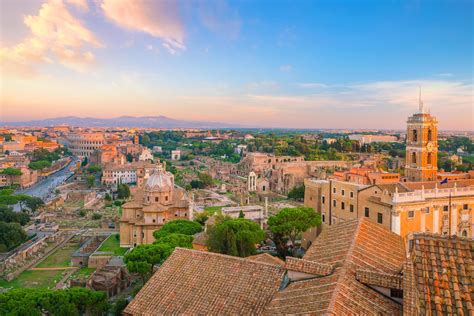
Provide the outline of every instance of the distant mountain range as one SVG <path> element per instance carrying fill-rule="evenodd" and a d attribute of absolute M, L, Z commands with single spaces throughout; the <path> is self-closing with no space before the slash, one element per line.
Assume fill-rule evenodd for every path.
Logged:
<path fill-rule="evenodd" d="M 67 116 L 68 117 L 62 117 L 46 119 L 17 122 L 0 122 L 0 126 L 12 126 L 37 127 L 63 125 L 78 127 L 101 127 L 152 128 L 219 128 L 242 127 L 242 126 L 216 122 L 192 121 L 178 120 L 163 116 L 145 116 L 141 117 L 125 116 L 114 118 L 104 119 L 100 118 Z"/>

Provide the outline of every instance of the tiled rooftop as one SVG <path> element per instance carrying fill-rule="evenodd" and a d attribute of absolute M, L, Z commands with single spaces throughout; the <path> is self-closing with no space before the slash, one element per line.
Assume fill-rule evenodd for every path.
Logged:
<path fill-rule="evenodd" d="M 362 219 L 349 221 L 325 228 L 318 238 L 316 238 L 303 259 L 309 261 L 334 265 L 335 269 L 333 273 L 327 276 L 290 283 L 288 287 L 278 293 L 266 309 L 267 314 L 345 314 L 381 314 L 400 315 L 402 311 L 401 305 L 356 280 L 356 271 L 362 269 L 391 274 L 399 274 L 405 260 L 405 250 L 402 238 L 377 224 L 364 218 Z"/>
<path fill-rule="evenodd" d="M 430 315 L 474 315 L 474 310 L 473 306 L 474 298 L 474 243 L 473 239 L 451 237 L 451 238 L 436 235 L 420 234 L 415 234 L 413 242 L 413 247 L 410 260 L 413 266 L 413 270 L 414 276 L 413 281 L 414 289 L 409 289 L 416 291 L 413 295 L 419 314 Z"/>
<path fill-rule="evenodd" d="M 260 314 L 281 285 L 285 271 L 282 266 L 255 261 L 213 253 L 177 248 L 146 284 L 125 310 L 125 315 L 191 314 L 195 315 L 252 314 Z"/>

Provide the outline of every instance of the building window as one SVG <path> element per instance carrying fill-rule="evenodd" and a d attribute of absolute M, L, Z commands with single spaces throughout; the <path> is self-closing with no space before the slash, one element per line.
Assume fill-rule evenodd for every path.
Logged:
<path fill-rule="evenodd" d="M 468 210 L 468 204 L 463 204 L 463 210 Z"/>
<path fill-rule="evenodd" d="M 377 222 L 380 224 L 384 223 L 383 222 L 383 214 L 381 213 L 377 213 Z"/>
<path fill-rule="evenodd" d="M 416 154 L 414 151 L 412 154 L 412 159 L 411 160 L 413 164 L 416 164 L 417 158 L 416 159 Z"/>
<path fill-rule="evenodd" d="M 336 194 L 336 188 L 334 186 L 333 190 L 333 193 Z"/>
<path fill-rule="evenodd" d="M 398 298 L 403 299 L 403 290 L 401 289 L 390 289 L 390 296 L 394 298 Z"/>
<path fill-rule="evenodd" d="M 350 194 L 350 198 L 354 198 L 354 192 L 351 191 Z"/>
<path fill-rule="evenodd" d="M 367 207 L 365 207 L 364 211 L 365 215 L 364 213 L 365 217 L 369 217 L 370 213 L 369 215 L 369 208 Z"/>
<path fill-rule="evenodd" d="M 345 194 L 345 190 L 341 190 L 341 195 L 344 196 Z"/>
<path fill-rule="evenodd" d="M 468 237 L 467 230 L 463 230 L 462 233 L 462 237 Z"/>
<path fill-rule="evenodd" d="M 156 223 L 156 219 L 153 219 L 153 223 Z"/>
<path fill-rule="evenodd" d="M 325 215 L 323 212 L 322 217 L 322 222 L 325 223 Z"/>
<path fill-rule="evenodd" d="M 341 209 L 344 210 L 345 208 L 345 203 L 343 202 L 341 202 Z"/>
<path fill-rule="evenodd" d="M 168 201 L 168 196 L 165 196 L 165 201 Z"/>
<path fill-rule="evenodd" d="M 414 211 L 408 211 L 408 218 L 410 219 L 414 218 Z"/>
<path fill-rule="evenodd" d="M 325 196 L 322 196 L 322 204 L 325 204 Z"/>
<path fill-rule="evenodd" d="M 449 211 L 449 207 L 450 206 L 446 205 L 444 206 L 443 207 L 443 212 L 448 212 Z"/>
<path fill-rule="evenodd" d="M 430 153 L 428 153 L 427 158 L 427 164 L 431 165 L 432 163 L 432 154 Z"/>
<path fill-rule="evenodd" d="M 413 134 L 412 132 L 413 138 L 413 142 L 417 142 L 418 136 L 417 138 L 418 134 L 417 136 L 417 130 L 413 130 Z"/>
<path fill-rule="evenodd" d="M 333 207 L 336 207 L 336 200 L 333 200 Z"/>
<path fill-rule="evenodd" d="M 155 197 L 155 202 L 158 202 L 159 200 L 159 198 L 157 197 Z"/>
<path fill-rule="evenodd" d="M 350 204 L 350 212 L 354 212 L 354 205 Z"/>
<path fill-rule="evenodd" d="M 430 128 L 428 131 L 428 141 L 432 141 L 432 132 Z"/>

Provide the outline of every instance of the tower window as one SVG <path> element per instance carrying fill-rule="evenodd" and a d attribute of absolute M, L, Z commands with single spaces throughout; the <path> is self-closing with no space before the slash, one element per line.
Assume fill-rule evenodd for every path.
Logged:
<path fill-rule="evenodd" d="M 369 217 L 369 208 L 367 207 L 365 207 L 364 211 L 365 215 L 364 213 L 365 217 Z"/>
<path fill-rule="evenodd" d="M 411 158 L 412 162 L 412 163 L 416 164 L 417 160 L 416 154 L 414 151 L 412 154 L 412 160 Z"/>
<path fill-rule="evenodd" d="M 430 166 L 432 163 L 432 153 L 428 153 L 427 158 L 427 162 Z"/>
<path fill-rule="evenodd" d="M 429 130 L 428 131 L 428 141 L 432 141 L 432 133 L 431 129 Z"/>
<path fill-rule="evenodd" d="M 382 213 L 378 213 L 377 216 L 377 222 L 380 224 L 384 223 L 383 222 L 383 215 Z"/>
<path fill-rule="evenodd" d="M 413 141 L 416 142 L 417 142 L 418 137 L 417 132 L 417 130 L 413 130 Z"/>

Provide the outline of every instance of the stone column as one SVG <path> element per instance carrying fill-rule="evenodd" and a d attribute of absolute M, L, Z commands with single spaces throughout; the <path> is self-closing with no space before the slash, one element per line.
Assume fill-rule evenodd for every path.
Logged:
<path fill-rule="evenodd" d="M 424 209 L 422 207 L 421 212 L 421 223 L 420 228 L 421 232 L 425 232 L 426 230 L 426 213 Z"/>
<path fill-rule="evenodd" d="M 439 207 L 435 207 L 433 211 L 433 233 L 440 233 L 439 226 Z"/>
<path fill-rule="evenodd" d="M 458 235 L 457 226 L 458 212 L 457 205 L 452 205 L 451 212 L 451 235 Z"/>
<path fill-rule="evenodd" d="M 400 222 L 401 224 L 400 217 L 400 210 L 395 210 L 393 211 L 392 212 L 392 221 L 391 226 L 392 224 L 391 231 L 393 232 L 399 235 L 400 235 Z"/>

